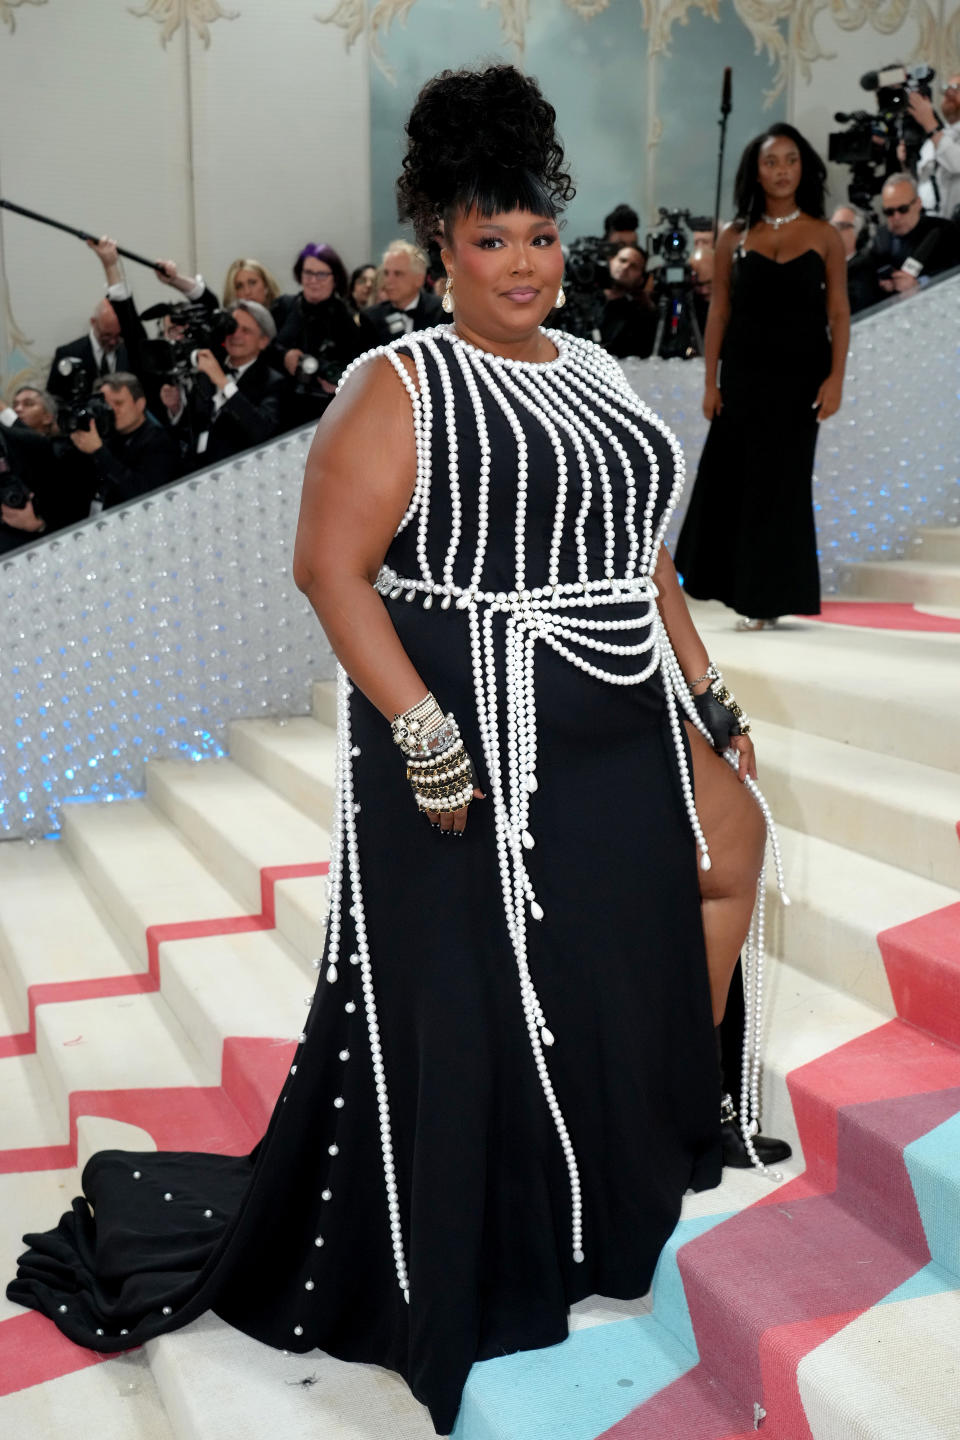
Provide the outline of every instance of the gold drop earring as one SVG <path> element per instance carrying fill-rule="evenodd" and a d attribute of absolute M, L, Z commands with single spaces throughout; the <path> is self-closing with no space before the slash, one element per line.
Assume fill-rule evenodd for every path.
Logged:
<path fill-rule="evenodd" d="M 452 314 L 454 310 L 453 285 L 452 277 L 447 277 L 444 294 L 441 302 L 442 308 L 447 314 Z"/>
<path fill-rule="evenodd" d="M 560 290 L 559 289 L 555 303 L 555 309 L 560 309 L 564 307 L 566 303 L 566 297 L 561 284 Z"/>

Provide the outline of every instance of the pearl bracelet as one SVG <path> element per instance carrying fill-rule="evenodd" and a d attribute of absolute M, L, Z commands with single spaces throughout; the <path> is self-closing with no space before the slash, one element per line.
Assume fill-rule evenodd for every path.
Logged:
<path fill-rule="evenodd" d="M 390 725 L 394 741 L 409 758 L 426 754 L 431 755 L 443 753 L 459 740 L 459 732 L 452 714 L 445 715 L 432 694 L 428 693 L 422 700 L 402 714 L 396 714 Z"/>

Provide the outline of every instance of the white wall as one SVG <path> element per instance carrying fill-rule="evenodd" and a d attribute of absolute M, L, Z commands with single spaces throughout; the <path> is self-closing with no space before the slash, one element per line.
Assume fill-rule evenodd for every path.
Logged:
<path fill-rule="evenodd" d="M 176 258 L 184 271 L 196 265 L 218 292 L 229 260 L 241 254 L 260 258 L 292 290 L 291 260 L 307 240 L 329 241 L 349 266 L 367 258 L 370 246 L 369 111 L 366 52 L 362 41 L 347 54 L 341 30 L 316 23 L 316 6 L 296 0 L 243 0 L 242 6 L 205 6 L 240 13 L 209 23 L 209 48 L 185 19 L 163 45 L 163 29 L 149 13 L 140 17 L 122 0 L 52 0 L 15 9 L 15 30 L 0 22 L 0 195 L 95 233 L 109 233 L 140 254 Z M 0 289 L 0 387 L 6 392 L 22 377 L 44 374 L 54 347 L 82 333 L 103 286 L 100 263 L 74 238 L 0 210 L 0 258 L 7 282 L 8 306 Z M 170 293 L 145 268 L 127 266 L 141 308 Z M 199 8 L 185 0 L 180 6 L 154 7 L 176 16 Z"/>

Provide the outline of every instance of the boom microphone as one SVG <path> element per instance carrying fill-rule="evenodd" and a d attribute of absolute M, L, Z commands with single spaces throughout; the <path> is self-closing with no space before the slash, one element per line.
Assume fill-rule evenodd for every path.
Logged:
<path fill-rule="evenodd" d="M 732 70 L 730 66 L 724 67 L 721 106 L 721 113 L 727 115 L 732 111 Z"/>

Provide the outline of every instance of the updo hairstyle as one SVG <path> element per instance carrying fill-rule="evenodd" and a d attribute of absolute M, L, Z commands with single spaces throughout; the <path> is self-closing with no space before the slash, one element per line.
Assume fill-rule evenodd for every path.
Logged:
<path fill-rule="evenodd" d="M 508 64 L 495 64 L 480 70 L 445 71 L 426 82 L 407 120 L 408 145 L 397 187 L 399 219 L 412 223 L 419 243 L 425 246 L 440 229 L 449 241 L 452 220 L 475 206 L 482 217 L 519 209 L 557 219 L 576 192 L 564 167 L 564 152 L 555 131 L 556 113 L 533 80 Z"/>

